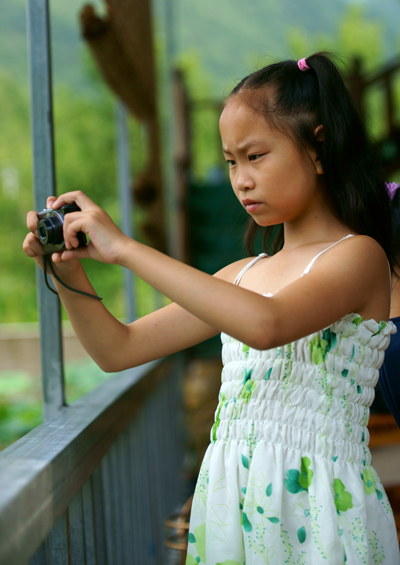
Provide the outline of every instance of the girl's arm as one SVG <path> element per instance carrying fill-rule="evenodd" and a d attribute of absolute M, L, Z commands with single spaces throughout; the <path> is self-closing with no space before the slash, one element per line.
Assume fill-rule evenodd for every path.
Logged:
<path fill-rule="evenodd" d="M 77 257 L 90 257 L 102 261 L 124 265 L 177 304 L 153 314 L 119 331 L 120 336 L 126 331 L 130 337 L 123 340 L 123 347 L 117 342 L 116 358 L 123 356 L 123 366 L 131 366 L 143 361 L 138 350 L 142 345 L 142 334 L 148 341 L 151 328 L 160 340 L 166 339 L 169 347 L 177 334 L 181 339 L 175 350 L 181 349 L 184 342 L 185 326 L 200 340 L 223 331 L 252 347 L 261 350 L 282 345 L 326 327 L 346 314 L 354 311 L 367 317 L 387 318 L 389 307 L 389 286 L 387 262 L 383 251 L 375 241 L 365 236 L 350 238 L 321 256 L 309 274 L 289 285 L 271 299 L 232 284 L 232 267 L 221 276 L 228 280 L 210 276 L 128 238 L 121 233 L 106 213 L 81 192 L 63 194 L 54 204 L 55 208 L 67 203 L 76 202 L 82 211 L 65 215 L 64 235 L 67 251 L 52 256 L 57 265 Z M 105 315 L 104 322 L 107 327 L 93 329 L 102 339 L 83 336 L 79 329 L 82 317 L 86 317 L 88 310 L 81 312 L 76 306 L 76 296 L 67 298 L 66 308 L 79 338 L 106 345 L 109 332 L 114 331 Z M 91 242 L 86 248 L 74 249 L 78 242 L 75 234 L 80 231 L 87 233 Z M 161 343 L 156 343 L 157 351 L 166 351 Z M 99 345 L 94 345 L 95 354 L 100 356 Z M 172 322 L 171 333 L 167 338 L 168 326 Z M 203 327 L 192 318 L 203 321 Z"/>
<path fill-rule="evenodd" d="M 366 236 L 358 236 L 337 246 L 321 257 L 310 273 L 282 289 L 274 296 L 269 298 L 241 287 L 235 286 L 226 280 L 217 279 L 168 257 L 135 241 L 129 240 L 120 256 L 119 262 L 164 294 L 207 324 L 228 334 L 255 349 L 262 350 L 283 345 L 327 327 L 348 313 L 359 313 L 362 317 L 387 320 L 389 316 L 390 275 L 385 253 L 376 241 Z"/>
<path fill-rule="evenodd" d="M 152 313 L 128 325 L 123 324 L 112 315 L 101 302 L 70 291 L 53 279 L 61 300 L 76 334 L 86 351 L 105 372 L 115 372 L 175 353 L 201 342 L 217 334 L 219 331 L 176 304 L 172 304 Z M 91 294 L 95 292 L 87 277 L 79 260 L 74 258 L 66 261 L 60 261 L 60 253 L 53 256 L 56 261 L 54 266 L 59 277 L 69 286 Z M 42 257 L 44 249 L 36 236 L 37 216 L 36 212 L 29 212 L 27 222 L 30 232 L 25 239 L 23 246 L 25 252 L 29 257 L 34 257 L 39 266 L 43 268 Z M 233 281 L 240 267 L 233 265 L 223 269 L 214 276 Z M 56 197 L 50 197 L 46 207 L 53 207 Z M 116 234 L 120 230 L 113 224 Z"/>

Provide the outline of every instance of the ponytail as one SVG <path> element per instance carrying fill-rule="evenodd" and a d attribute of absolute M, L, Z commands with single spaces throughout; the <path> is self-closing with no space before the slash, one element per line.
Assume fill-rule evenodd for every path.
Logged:
<path fill-rule="evenodd" d="M 328 199 L 335 214 L 343 223 L 359 234 L 369 235 L 381 244 L 388 257 L 392 259 L 391 240 L 390 201 L 386 191 L 382 167 L 375 150 L 366 133 L 364 126 L 353 101 L 336 67 L 330 59 L 322 54 L 316 54 L 307 59 L 307 63 L 315 73 L 318 81 L 321 123 L 324 127 L 324 150 L 322 156 L 322 162 Z"/>

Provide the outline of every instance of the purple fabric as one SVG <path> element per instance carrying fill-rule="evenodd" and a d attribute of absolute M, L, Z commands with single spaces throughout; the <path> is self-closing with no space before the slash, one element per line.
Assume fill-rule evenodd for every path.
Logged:
<path fill-rule="evenodd" d="M 390 199 L 390 201 L 392 201 L 395 195 L 395 194 L 400 187 L 400 186 L 398 183 L 394 182 L 388 183 L 386 181 L 385 186 Z"/>

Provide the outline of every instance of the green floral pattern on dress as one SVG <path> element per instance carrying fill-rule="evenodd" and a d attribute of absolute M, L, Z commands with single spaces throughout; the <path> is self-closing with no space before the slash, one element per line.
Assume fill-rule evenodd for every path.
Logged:
<path fill-rule="evenodd" d="M 283 480 L 283 483 L 289 492 L 295 494 L 303 490 L 307 490 L 311 483 L 313 475 L 313 472 L 310 468 L 311 462 L 308 457 L 303 457 L 301 460 L 301 467 L 300 471 L 295 469 L 287 470 L 287 478 Z"/>
<path fill-rule="evenodd" d="M 336 508 L 338 513 L 347 511 L 353 507 L 352 497 L 350 493 L 346 491 L 344 485 L 340 479 L 334 479 L 335 503 Z"/>
<path fill-rule="evenodd" d="M 325 359 L 328 352 L 333 348 L 334 348 L 337 342 L 337 334 L 328 329 L 323 332 L 322 338 L 317 335 L 309 342 L 309 346 L 311 351 L 312 361 L 317 365 L 323 363 Z"/>

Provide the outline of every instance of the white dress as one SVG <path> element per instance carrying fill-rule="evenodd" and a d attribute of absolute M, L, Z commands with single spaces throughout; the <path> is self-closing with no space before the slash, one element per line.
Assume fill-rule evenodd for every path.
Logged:
<path fill-rule="evenodd" d="M 284 346 L 262 351 L 255 350 L 227 335 L 222 333 L 222 384 L 209 446 L 203 461 L 195 490 L 190 525 L 187 565 L 284 565 L 352 565 L 371 564 L 400 565 L 400 558 L 393 512 L 378 476 L 371 464 L 367 423 L 381 364 L 392 333 L 397 332 L 394 323 L 363 319 L 355 313 L 345 316 L 327 328 Z M 244 271 L 264 254 L 247 265 L 238 278 L 238 283 Z M 309 271 L 315 258 L 305 271 Z"/>

